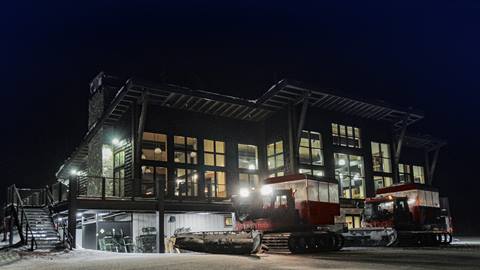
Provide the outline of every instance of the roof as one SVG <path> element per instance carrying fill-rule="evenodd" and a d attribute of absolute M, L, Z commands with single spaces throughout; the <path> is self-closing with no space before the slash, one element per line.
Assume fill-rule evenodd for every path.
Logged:
<path fill-rule="evenodd" d="M 429 135 L 423 135 L 425 134 L 420 135 L 406 134 L 404 138 L 404 146 L 423 149 L 429 151 L 437 149 L 446 145 L 446 141 L 445 141 L 441 139 L 435 138 Z"/>
<path fill-rule="evenodd" d="M 118 90 L 111 103 L 106 109 L 101 118 L 90 127 L 79 146 L 65 162 L 56 173 L 57 177 L 68 177 L 68 172 L 70 168 L 80 169 L 85 163 L 85 159 L 88 153 L 88 144 L 102 126 L 113 126 L 129 109 L 133 103 L 138 103 L 146 94 L 152 103 L 162 106 L 240 120 L 258 122 L 266 119 L 277 111 L 283 110 L 290 104 L 297 104 L 307 98 L 310 106 L 343 113 L 358 117 L 387 122 L 398 128 L 402 126 L 402 121 L 407 120 L 408 126 L 424 117 L 420 112 L 414 112 L 410 109 L 402 109 L 376 102 L 369 102 L 356 98 L 340 95 L 332 90 L 320 90 L 308 88 L 299 82 L 284 79 L 274 85 L 258 99 L 252 100 L 220 94 L 202 90 L 194 90 L 176 85 L 164 83 L 154 83 L 140 79 L 130 78 Z M 112 77 L 102 72 L 94 80 L 96 87 L 102 87 L 103 78 Z"/>

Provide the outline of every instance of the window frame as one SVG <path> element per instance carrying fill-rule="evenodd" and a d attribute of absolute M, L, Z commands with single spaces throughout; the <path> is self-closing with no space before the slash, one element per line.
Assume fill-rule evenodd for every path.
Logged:
<path fill-rule="evenodd" d="M 226 154 L 226 143 L 227 142 L 218 140 L 208 139 L 204 138 L 206 139 L 203 139 L 203 145 L 204 165 L 210 167 L 215 167 L 224 168 L 227 166 L 226 161 L 227 163 Z M 206 141 L 212 141 L 213 143 L 213 152 L 209 151 L 207 151 L 205 145 L 206 145 Z M 207 158 L 205 157 L 208 155 L 213 155 L 213 165 L 207 164 L 206 162 Z M 223 165 L 218 165 L 217 162 L 217 157 L 222 155 L 223 159 Z M 223 152 L 219 152 L 217 149 L 217 143 L 223 143 Z"/>
<path fill-rule="evenodd" d="M 361 135 L 362 133 L 360 128 L 355 126 L 340 124 L 332 122 L 331 125 L 332 144 L 338 146 L 346 147 L 351 148 L 362 149 L 362 142 Z M 358 146 L 356 143 L 350 143 L 350 140 L 354 142 L 358 142 Z M 341 130 L 343 126 L 343 135 Z M 351 129 L 351 132 L 348 130 Z"/>
<path fill-rule="evenodd" d="M 208 170 L 208 169 L 204 171 L 204 180 L 205 188 L 207 188 L 207 176 L 206 178 L 207 173 L 214 173 L 213 182 L 214 183 L 210 182 L 210 186 L 208 189 L 210 192 L 210 194 L 204 193 L 205 198 L 212 199 L 225 199 L 229 198 L 229 196 L 227 188 L 228 187 L 227 180 L 227 175 L 225 171 L 221 170 Z M 219 190 L 219 186 L 224 186 L 225 194 L 225 196 L 219 196 L 218 191 Z M 219 174 L 223 174 L 224 178 L 224 184 L 219 184 L 218 182 L 219 178 Z M 212 183 L 214 187 L 215 186 L 214 190 L 215 190 L 214 194 L 212 194 Z"/>

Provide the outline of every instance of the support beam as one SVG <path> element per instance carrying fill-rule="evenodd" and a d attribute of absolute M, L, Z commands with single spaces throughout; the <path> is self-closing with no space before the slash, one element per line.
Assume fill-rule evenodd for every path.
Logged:
<path fill-rule="evenodd" d="M 149 97 L 148 92 L 143 95 L 141 112 L 139 118 L 135 144 L 134 148 L 135 150 L 135 155 L 137 162 L 137 163 L 133 165 L 135 166 L 134 171 L 139 173 L 133 178 L 139 179 L 140 166 L 139 161 L 140 161 L 143 135 L 145 125 L 147 110 L 148 109 Z M 135 187 L 134 195 L 137 195 L 141 193 L 140 186 L 141 185 L 134 185 Z"/>
<path fill-rule="evenodd" d="M 165 182 L 157 180 L 156 180 L 155 184 L 155 188 L 157 203 L 157 243 L 158 253 L 165 253 L 165 247 L 164 226 L 164 215 L 165 209 L 164 198 Z"/>
<path fill-rule="evenodd" d="M 70 241 L 70 247 L 72 248 L 76 248 L 76 224 L 77 204 L 78 182 L 78 177 L 71 177 L 69 180 L 69 198 L 68 221 L 68 229 L 67 229 L 71 243 Z"/>
<path fill-rule="evenodd" d="M 302 132 L 304 125 L 307 111 L 308 107 L 309 100 L 307 96 L 306 95 L 303 99 L 303 103 L 298 124 L 297 131 L 296 142 L 295 149 L 298 149 L 298 147 L 300 144 Z"/>
<path fill-rule="evenodd" d="M 289 160 L 287 167 L 289 175 L 290 174 L 294 174 L 298 171 L 297 170 L 295 155 L 296 150 L 295 149 L 294 126 L 293 127 L 294 121 L 294 108 L 292 104 L 289 104 L 288 107 L 287 111 L 288 117 L 287 116 L 288 138 L 288 145 L 289 149 L 288 156 L 288 162 Z"/>
<path fill-rule="evenodd" d="M 427 172 L 428 174 L 428 184 L 432 184 L 434 174 L 438 158 L 439 155 L 440 147 L 438 147 L 432 151 L 434 151 L 432 162 L 432 163 L 428 165 L 429 169 Z"/>
<path fill-rule="evenodd" d="M 401 132 L 397 142 L 397 145 L 395 149 L 395 155 L 394 159 L 395 163 L 395 166 L 398 166 L 400 158 L 403 141 L 405 136 L 406 130 L 408 124 L 409 114 L 406 114 L 404 119 L 403 119 Z"/>

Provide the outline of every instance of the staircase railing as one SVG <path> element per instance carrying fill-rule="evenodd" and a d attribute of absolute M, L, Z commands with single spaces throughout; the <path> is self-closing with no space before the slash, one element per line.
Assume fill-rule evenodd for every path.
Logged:
<path fill-rule="evenodd" d="M 36 240 L 30 225 L 24 209 L 24 205 L 23 200 L 18 190 L 14 184 L 12 187 L 13 196 L 12 199 L 12 205 L 15 212 L 15 217 L 17 220 L 17 228 L 18 226 L 20 236 L 24 244 L 28 245 L 29 237 L 30 233 L 30 250 L 32 251 L 38 247 Z M 25 235 L 24 232 L 24 226 L 25 228 Z M 19 217 L 20 214 L 20 219 Z"/>
<path fill-rule="evenodd" d="M 54 220 L 53 219 L 53 215 L 56 214 L 54 210 L 54 206 L 56 202 L 49 186 L 47 185 L 45 189 L 46 197 L 46 202 L 50 213 L 50 217 L 53 224 L 55 224 Z M 65 224 L 62 220 L 62 240 L 64 247 L 68 247 L 71 251 L 73 246 L 72 244 L 73 240 L 73 236 L 70 234 L 66 228 Z M 55 226 L 55 230 L 59 233 L 58 228 L 59 227 Z"/>

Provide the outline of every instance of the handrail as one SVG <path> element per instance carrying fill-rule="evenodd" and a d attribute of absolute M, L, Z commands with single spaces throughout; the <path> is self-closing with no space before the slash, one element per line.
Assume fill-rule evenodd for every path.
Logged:
<path fill-rule="evenodd" d="M 53 218 L 55 199 L 54 201 L 53 195 L 50 190 L 48 185 L 47 184 L 45 188 L 46 192 L 46 202 L 50 212 L 50 217 L 52 221 L 53 224 L 54 222 Z M 72 250 L 72 246 L 73 236 L 66 230 L 65 225 L 62 221 L 62 230 L 63 238 L 62 236 L 64 247 L 65 245 L 65 239 L 68 244 L 69 249 Z M 55 225 L 55 229 L 58 234 L 58 229 Z"/>
<path fill-rule="evenodd" d="M 21 216 L 20 229 L 19 227 L 20 234 L 23 234 L 23 223 L 25 220 L 25 234 L 24 243 L 27 244 L 28 242 L 28 234 L 30 231 L 31 237 L 31 249 L 33 252 L 34 248 L 34 244 L 35 246 L 35 250 L 38 246 L 34 236 L 33 231 L 32 231 L 26 215 L 24 209 L 24 205 L 21 197 L 19 192 L 15 185 L 13 185 L 13 189 L 16 196 L 20 203 L 19 203 L 21 207 Z M 17 215 L 17 220 L 18 218 L 19 211 L 18 207 L 18 203 L 17 205 L 16 213 Z"/>

